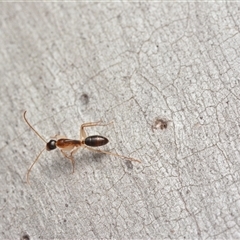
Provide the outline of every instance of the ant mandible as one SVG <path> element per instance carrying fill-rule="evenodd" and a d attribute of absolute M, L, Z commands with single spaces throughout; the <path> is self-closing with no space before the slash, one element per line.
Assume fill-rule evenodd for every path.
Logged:
<path fill-rule="evenodd" d="M 29 175 L 32 168 L 39 158 L 45 149 L 48 151 L 54 150 L 54 149 L 58 148 L 60 149 L 62 154 L 71 161 L 73 169 L 72 173 L 74 173 L 75 167 L 75 161 L 73 156 L 77 151 L 80 147 L 86 148 L 91 151 L 112 155 L 118 157 L 123 158 L 130 161 L 135 161 L 141 163 L 141 161 L 140 160 L 128 157 L 114 153 L 98 149 L 94 149 L 93 147 L 97 147 L 105 145 L 109 142 L 107 138 L 99 135 L 87 136 L 86 131 L 85 133 L 85 128 L 89 127 L 98 126 L 105 126 L 110 124 L 112 123 L 102 124 L 101 121 L 97 122 L 91 122 L 82 124 L 80 128 L 80 140 L 75 140 L 69 139 L 64 136 L 57 135 L 52 139 L 48 142 L 36 131 L 28 121 L 26 118 L 26 112 L 28 111 L 24 111 L 23 116 L 25 121 L 30 128 L 34 131 L 36 135 L 40 138 L 46 143 L 46 147 L 43 148 L 29 168 L 27 172 L 27 181 L 29 184 Z M 67 155 L 68 151 L 71 154 Z"/>

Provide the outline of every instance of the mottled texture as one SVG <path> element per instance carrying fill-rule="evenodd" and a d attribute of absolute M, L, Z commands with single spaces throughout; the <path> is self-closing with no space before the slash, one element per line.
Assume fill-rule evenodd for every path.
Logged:
<path fill-rule="evenodd" d="M 0 3 L 0 133 L 0 156 L 1 160 L 0 175 L 0 239 L 131 239 L 219 239 L 240 238 L 240 87 L 240 12 L 238 3 L 147 3 Z M 130 163 L 118 158 L 85 150 L 79 150 L 75 156 L 76 164 L 75 173 L 71 174 L 72 169 L 71 162 L 58 151 L 44 152 L 30 174 L 30 185 L 25 184 L 25 173 L 45 143 L 24 123 L 22 116 L 24 110 L 28 110 L 27 117 L 31 123 L 47 141 L 57 133 L 78 140 L 81 123 L 101 120 L 106 123 L 115 120 L 113 125 L 88 129 L 88 134 L 106 136 L 110 142 L 101 148 L 141 160 L 142 164 Z"/>

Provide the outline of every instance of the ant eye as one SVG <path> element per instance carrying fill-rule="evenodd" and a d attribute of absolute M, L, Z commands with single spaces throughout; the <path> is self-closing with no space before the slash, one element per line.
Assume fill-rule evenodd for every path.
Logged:
<path fill-rule="evenodd" d="M 56 141 L 55 140 L 51 140 L 47 143 L 46 148 L 46 150 L 49 151 L 55 149 L 56 149 Z"/>

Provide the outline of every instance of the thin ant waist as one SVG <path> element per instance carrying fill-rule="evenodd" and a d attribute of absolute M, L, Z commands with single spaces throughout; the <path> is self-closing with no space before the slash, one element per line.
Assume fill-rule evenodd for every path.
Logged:
<path fill-rule="evenodd" d="M 68 139 L 58 139 L 56 143 L 57 147 L 61 148 L 65 148 L 69 146 L 71 146 L 74 147 L 72 146 L 78 147 L 82 145 L 83 144 L 82 141 L 78 140 Z"/>

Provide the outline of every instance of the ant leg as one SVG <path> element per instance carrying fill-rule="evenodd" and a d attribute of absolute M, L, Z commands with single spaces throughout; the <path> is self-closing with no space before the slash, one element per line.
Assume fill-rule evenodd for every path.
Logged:
<path fill-rule="evenodd" d="M 87 136 L 86 132 L 84 128 L 87 127 L 97 126 L 101 121 L 97 121 L 99 122 L 91 122 L 82 124 L 80 128 L 80 139 L 81 141 L 85 140 L 85 139 Z"/>
<path fill-rule="evenodd" d="M 62 135 L 58 135 L 58 134 L 49 138 L 56 140 L 63 139 L 67 139 L 67 137 Z"/>
<path fill-rule="evenodd" d="M 31 170 L 34 165 L 38 160 L 43 151 L 47 148 L 45 146 L 40 152 L 30 167 L 27 172 L 27 182 L 29 185 L 29 175 Z"/>
<path fill-rule="evenodd" d="M 73 152 L 72 150 L 69 157 L 62 149 L 61 151 L 63 155 L 71 161 L 73 169 L 72 173 L 74 173 L 75 169 L 75 161 L 73 155 L 78 149 L 79 148 L 74 149 Z"/>
<path fill-rule="evenodd" d="M 80 128 L 80 139 L 81 141 L 85 140 L 85 139 L 87 136 L 86 132 L 84 128 L 88 127 L 99 126 L 106 126 L 113 123 L 113 121 L 110 122 L 105 124 L 101 123 L 103 121 L 100 121 L 96 122 L 91 122 L 82 124 Z"/>
<path fill-rule="evenodd" d="M 128 157 L 114 153 L 101 150 L 92 148 L 85 145 L 84 144 L 84 148 L 87 148 L 88 150 L 100 153 L 102 153 L 115 156 L 118 157 L 123 158 L 130 161 L 133 161 L 141 163 L 141 162 L 140 160 L 129 157 Z"/>

